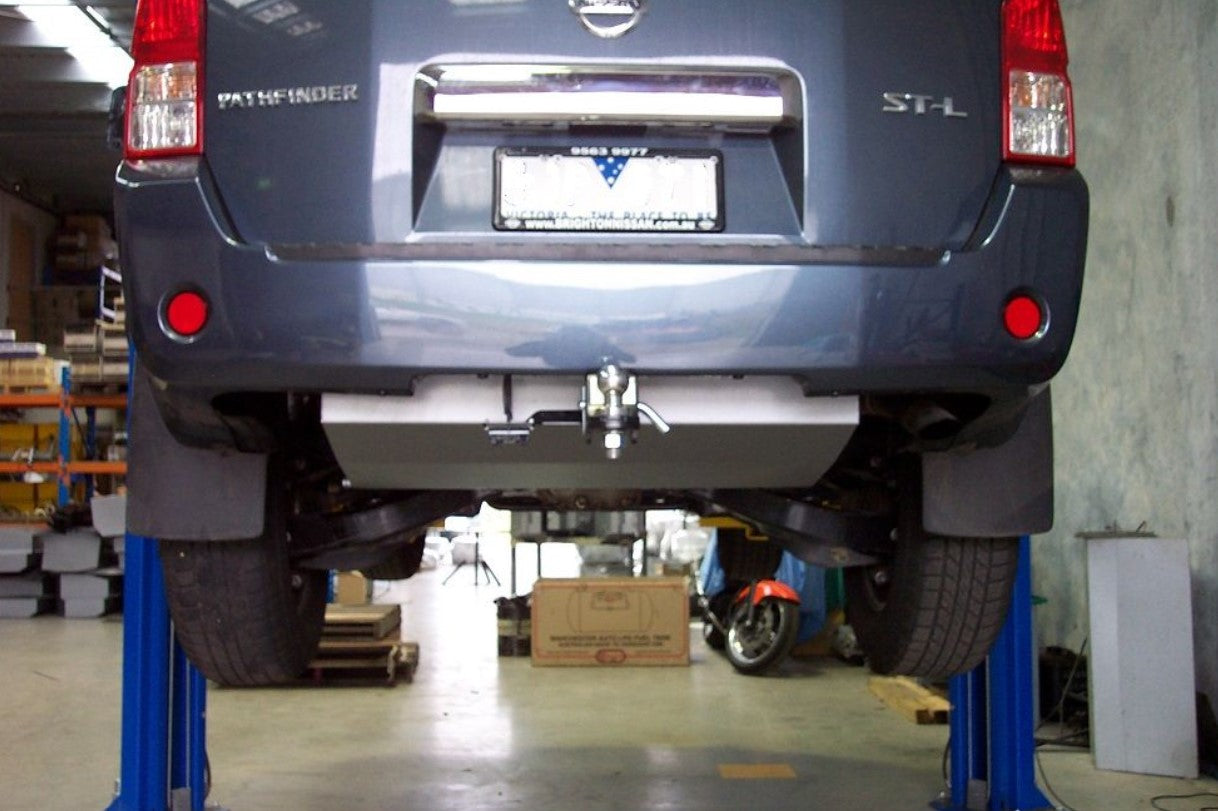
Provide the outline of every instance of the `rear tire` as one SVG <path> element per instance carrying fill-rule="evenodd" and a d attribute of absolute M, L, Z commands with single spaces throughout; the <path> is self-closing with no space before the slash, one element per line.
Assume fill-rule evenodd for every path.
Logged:
<path fill-rule="evenodd" d="M 191 662 L 210 680 L 226 686 L 249 686 L 282 683 L 300 676 L 316 652 L 324 620 L 328 572 L 293 569 L 288 561 L 285 498 L 271 495 L 268 505 L 265 531 L 261 537 L 227 541 L 160 541 L 160 549 L 168 603 L 178 639 Z M 268 495 L 274 486 L 273 476 L 268 482 Z"/>
<path fill-rule="evenodd" d="M 417 535 L 404 544 L 396 547 L 388 557 L 375 565 L 359 570 L 364 577 L 371 580 L 382 580 L 386 581 L 407 579 L 415 575 L 420 569 L 425 548 L 424 535 Z"/>
<path fill-rule="evenodd" d="M 971 670 L 986 657 L 1005 621 L 1018 562 L 1018 538 L 977 538 L 929 536 L 922 528 L 920 488 L 912 487 L 903 499 L 894 553 L 890 561 L 874 566 L 845 569 L 846 614 L 873 671 L 883 674 L 904 675 L 940 680 Z"/>

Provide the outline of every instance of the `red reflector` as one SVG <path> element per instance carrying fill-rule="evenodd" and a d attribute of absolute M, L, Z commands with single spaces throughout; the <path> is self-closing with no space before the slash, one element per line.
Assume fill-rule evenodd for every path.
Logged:
<path fill-rule="evenodd" d="M 1044 322 L 1043 310 L 1037 301 L 1028 296 L 1020 295 L 1010 300 L 1006 305 L 1004 311 L 1004 325 L 1009 334 L 1020 340 L 1025 340 L 1035 337 L 1042 329 Z"/>
<path fill-rule="evenodd" d="M 207 300 L 198 293 L 188 291 L 174 295 L 169 301 L 165 310 L 165 318 L 166 326 L 179 336 L 192 337 L 196 335 L 203 329 L 207 322 L 209 313 L 209 306 Z"/>

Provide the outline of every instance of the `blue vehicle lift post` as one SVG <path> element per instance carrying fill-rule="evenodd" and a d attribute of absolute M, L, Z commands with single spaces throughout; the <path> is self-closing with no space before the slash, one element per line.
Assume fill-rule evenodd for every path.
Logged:
<path fill-rule="evenodd" d="M 172 634 L 157 544 L 151 539 L 130 535 L 126 537 L 126 570 L 124 590 L 124 620 L 121 761 L 118 790 L 107 811 L 203 811 L 207 785 L 206 728 L 206 680 L 188 661 Z"/>
<path fill-rule="evenodd" d="M 988 795 L 984 811 L 1037 811 L 1054 808 L 1035 783 L 1035 737 L 1036 709 L 1033 681 L 1034 658 L 1032 628 L 1031 561 L 1029 537 L 1020 538 L 1018 569 L 1007 620 L 987 660 L 973 671 L 953 678 L 949 683 L 950 717 L 950 798 L 933 804 L 944 811 L 967 811 L 978 806 L 969 805 L 969 788 L 984 783 Z"/>

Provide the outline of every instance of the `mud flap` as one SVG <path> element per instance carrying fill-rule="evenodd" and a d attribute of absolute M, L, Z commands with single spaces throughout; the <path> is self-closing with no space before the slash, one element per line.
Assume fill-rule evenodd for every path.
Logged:
<path fill-rule="evenodd" d="M 182 540 L 232 540 L 257 537 L 263 532 L 267 471 L 267 455 L 191 448 L 178 443 L 166 426 L 156 405 L 148 374 L 141 369 L 136 372 L 131 398 L 129 424 L 132 439 L 129 451 L 127 526 L 130 533 L 152 538 Z"/>
<path fill-rule="evenodd" d="M 1048 386 L 1031 400 L 1014 435 L 1000 446 L 973 450 L 926 453 L 922 456 L 923 495 L 923 526 L 928 533 L 956 537 L 1006 537 L 1045 532 L 1052 528 L 1054 503 L 1052 420 L 1050 391 Z"/>

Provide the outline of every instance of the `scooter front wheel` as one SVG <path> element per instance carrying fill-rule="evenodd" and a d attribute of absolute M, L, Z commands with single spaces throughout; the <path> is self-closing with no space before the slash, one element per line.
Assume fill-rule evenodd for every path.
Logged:
<path fill-rule="evenodd" d="M 772 598 L 763 598 L 752 611 L 750 621 L 750 607 L 747 600 L 741 601 L 732 607 L 729 619 L 725 650 L 727 657 L 735 669 L 743 674 L 756 675 L 763 673 L 784 659 L 791 651 L 797 638 L 799 621 L 798 605 L 789 601 Z"/>

